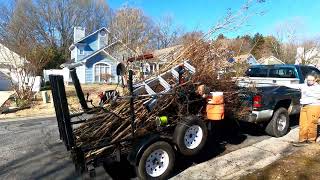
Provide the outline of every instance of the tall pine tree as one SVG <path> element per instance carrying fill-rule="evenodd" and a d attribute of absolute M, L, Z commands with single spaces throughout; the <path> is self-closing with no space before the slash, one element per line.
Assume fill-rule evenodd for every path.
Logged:
<path fill-rule="evenodd" d="M 260 59 L 263 55 L 264 44 L 265 42 L 263 35 L 259 33 L 256 33 L 252 39 L 251 44 L 252 48 L 251 53 L 256 59 Z"/>

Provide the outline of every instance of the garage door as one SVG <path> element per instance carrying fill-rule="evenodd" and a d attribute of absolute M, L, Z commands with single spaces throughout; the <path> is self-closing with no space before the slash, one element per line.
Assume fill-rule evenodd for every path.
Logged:
<path fill-rule="evenodd" d="M 11 86 L 10 80 L 9 80 L 7 75 L 0 71 L 0 91 L 6 91 L 10 90 L 10 84 Z"/>

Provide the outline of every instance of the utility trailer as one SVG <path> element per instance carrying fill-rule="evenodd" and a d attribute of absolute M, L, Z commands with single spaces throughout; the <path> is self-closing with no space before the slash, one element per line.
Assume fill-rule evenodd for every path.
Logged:
<path fill-rule="evenodd" d="M 128 85 L 131 95 L 123 98 L 130 98 L 131 124 L 131 129 L 132 133 L 131 137 L 116 141 L 111 143 L 108 139 L 94 146 L 87 146 L 77 143 L 74 133 L 76 126 L 87 121 L 87 119 L 75 121 L 76 117 L 88 114 L 92 116 L 103 107 L 88 107 L 87 101 L 82 90 L 74 67 L 71 67 L 70 73 L 76 93 L 83 110 L 83 112 L 74 114 L 70 114 L 62 76 L 58 75 L 50 75 L 49 77 L 52 89 L 52 93 L 58 126 L 59 128 L 60 139 L 64 142 L 67 150 L 71 152 L 72 159 L 75 165 L 76 171 L 82 174 L 88 174 L 92 177 L 95 176 L 95 170 L 98 166 L 111 164 L 114 162 L 119 162 L 124 156 L 135 169 L 138 177 L 142 179 L 167 179 L 175 163 L 175 154 L 180 153 L 187 156 L 191 156 L 196 154 L 204 147 L 211 125 L 210 121 L 206 121 L 206 117 L 201 113 L 189 113 L 184 115 L 179 123 L 168 123 L 163 125 L 160 118 L 159 125 L 152 133 L 145 134 L 142 136 L 134 133 L 136 127 L 134 126 L 135 116 L 133 103 L 135 98 L 144 97 L 149 95 L 135 95 L 133 92 L 142 86 L 134 88 L 132 81 L 132 71 L 129 69 L 129 83 Z M 85 153 L 94 150 L 100 149 L 109 146 L 114 146 L 116 150 L 112 153 L 99 155 L 92 158 L 86 158 Z M 191 101 L 186 101 L 186 106 L 190 106 L 191 103 L 200 102 L 205 106 L 206 102 L 201 96 Z M 161 93 L 153 93 L 149 96 L 155 97 L 164 96 L 179 92 L 168 91 Z M 181 83 L 181 77 L 179 73 L 178 81 Z M 203 106 L 197 111 L 200 112 Z M 168 120 L 173 117 L 167 117 Z"/>

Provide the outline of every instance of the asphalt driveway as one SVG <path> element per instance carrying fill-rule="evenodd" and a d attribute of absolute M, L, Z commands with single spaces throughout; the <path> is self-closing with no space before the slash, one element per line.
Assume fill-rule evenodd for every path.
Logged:
<path fill-rule="evenodd" d="M 54 118 L 49 119 L 27 120 L 12 122 L 0 122 L 0 145 L 1 143 L 0 152 L 0 179 L 77 179 L 77 175 L 75 174 L 73 165 L 69 158 L 63 145 L 58 138 L 58 134 L 56 122 Z"/>

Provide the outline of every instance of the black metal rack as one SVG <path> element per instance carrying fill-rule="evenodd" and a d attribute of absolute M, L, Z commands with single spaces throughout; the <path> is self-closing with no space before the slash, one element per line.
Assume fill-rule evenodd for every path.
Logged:
<path fill-rule="evenodd" d="M 64 143 L 68 151 L 72 151 L 73 155 L 73 160 L 77 161 L 81 159 L 80 156 L 84 153 L 94 149 L 100 148 L 111 144 L 106 142 L 102 142 L 97 145 L 93 147 L 78 147 L 75 141 L 75 138 L 73 132 L 73 125 L 85 122 L 86 120 L 71 121 L 71 118 L 75 117 L 80 116 L 85 113 L 90 114 L 102 109 L 101 107 L 93 108 L 89 108 L 86 101 L 80 84 L 75 69 L 70 69 L 70 72 L 74 87 L 75 87 L 76 93 L 82 108 L 83 112 L 72 114 L 71 115 L 69 110 L 68 105 L 63 78 L 63 76 L 59 75 L 49 75 L 49 78 L 51 86 L 54 105 L 59 132 L 60 138 Z M 134 112 L 134 108 L 133 103 L 135 96 L 133 96 L 133 91 L 132 78 L 133 74 L 132 71 L 129 71 L 129 88 L 131 93 L 130 100 L 131 119 L 132 123 L 131 122 L 132 132 L 132 137 L 121 141 L 114 142 L 113 144 L 118 144 L 124 141 L 132 140 L 134 137 L 134 119 L 135 121 Z"/>

